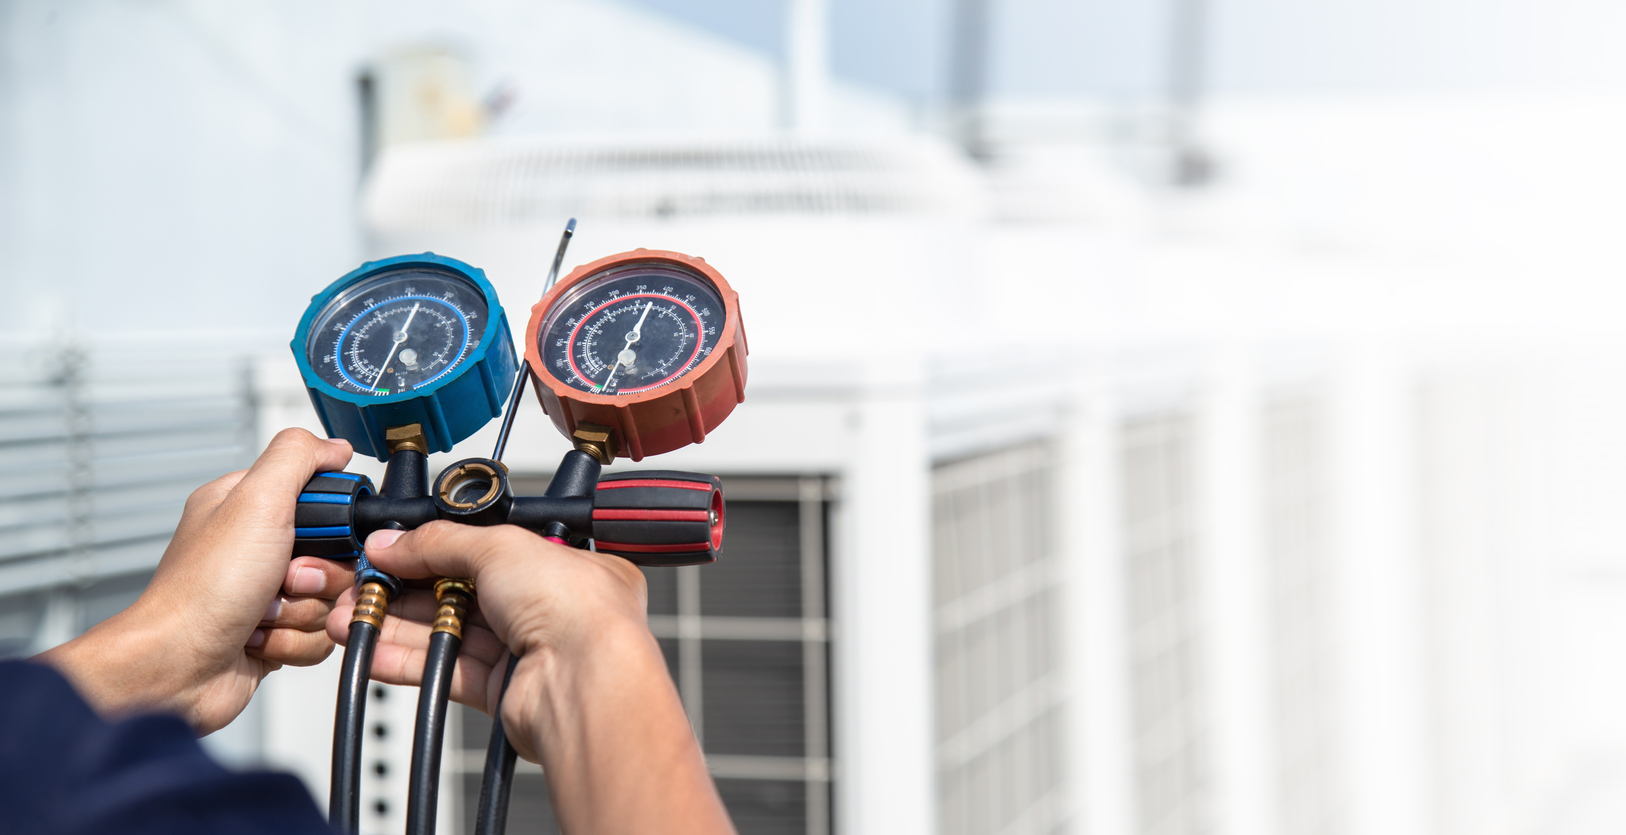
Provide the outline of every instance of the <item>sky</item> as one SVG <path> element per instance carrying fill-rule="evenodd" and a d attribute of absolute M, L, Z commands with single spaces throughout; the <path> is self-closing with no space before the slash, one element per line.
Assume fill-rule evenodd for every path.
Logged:
<path fill-rule="evenodd" d="M 1615 0 L 990 0 L 991 91 L 1008 95 L 1085 95 L 1101 98 L 1135 98 L 1161 89 L 1165 75 L 1171 6 L 1179 1 L 1200 3 L 1207 21 L 1208 86 L 1223 93 L 1296 94 L 1328 92 L 1461 91 L 1512 88 L 1592 88 L 1626 86 L 1626 4 Z M 946 73 L 946 45 L 954 0 L 831 0 L 832 68 L 835 74 L 921 103 L 941 94 Z M 703 28 L 778 58 L 781 54 L 784 3 L 777 0 L 627 0 L 632 3 Z"/>

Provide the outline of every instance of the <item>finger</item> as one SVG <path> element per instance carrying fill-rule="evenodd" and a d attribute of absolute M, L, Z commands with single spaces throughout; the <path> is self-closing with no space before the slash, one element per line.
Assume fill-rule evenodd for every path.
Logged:
<path fill-rule="evenodd" d="M 290 562 L 283 583 L 283 591 L 290 596 L 311 596 L 332 600 L 354 585 L 354 564 L 350 561 L 339 561 L 307 556 L 301 556 Z"/>
<path fill-rule="evenodd" d="M 348 637 L 355 606 L 359 595 L 356 589 L 352 588 L 346 591 L 335 600 L 333 608 L 329 613 L 326 619 L 326 629 L 328 636 L 341 645 L 348 645 Z"/>
<path fill-rule="evenodd" d="M 352 453 L 349 443 L 340 439 L 328 440 L 320 439 L 304 429 L 290 428 L 278 433 L 244 476 L 238 486 L 277 502 L 294 502 L 301 488 L 318 472 L 340 470 L 349 463 Z"/>
<path fill-rule="evenodd" d="M 305 632 L 324 630 L 326 621 L 334 606 L 332 601 L 319 598 L 289 598 L 280 595 L 273 599 L 261 621 L 261 627 L 289 628 Z"/>
<path fill-rule="evenodd" d="M 388 603 L 387 618 L 413 620 L 425 624 L 433 623 L 438 606 L 432 591 L 418 589 L 408 589 Z M 341 644 L 347 644 L 351 621 L 359 592 L 353 589 L 345 591 L 335 602 L 333 611 L 327 617 L 327 633 Z"/>
<path fill-rule="evenodd" d="M 386 616 L 378 641 L 379 646 L 395 645 L 414 650 L 427 650 L 432 632 L 432 626 L 427 623 L 403 619 L 395 616 Z M 493 632 L 487 629 L 466 624 L 463 629 L 463 636 L 460 654 L 472 657 L 488 665 L 494 663 L 507 649 Z"/>
<path fill-rule="evenodd" d="M 427 648 L 411 648 L 397 644 L 381 643 L 375 651 L 370 675 L 372 679 L 383 683 L 414 686 L 420 685 L 427 660 Z M 487 688 L 493 669 L 492 663 L 460 652 L 455 665 L 450 688 L 450 700 L 485 711 L 489 710 L 486 701 Z"/>
<path fill-rule="evenodd" d="M 334 648 L 334 643 L 324 632 L 306 632 L 294 629 L 262 628 L 251 634 L 246 652 L 250 655 L 259 657 L 273 663 L 295 666 L 313 666 L 325 660 Z"/>
<path fill-rule="evenodd" d="M 380 644 L 393 641 L 406 642 L 415 648 L 426 648 L 438 605 L 431 591 L 412 589 L 391 601 L 380 638 Z M 506 651 L 482 615 L 477 612 L 464 619 L 464 642 L 461 652 L 475 654 L 487 664 L 496 658 L 496 652 Z M 342 594 L 334 603 L 325 620 L 326 631 L 329 637 L 341 645 L 347 645 L 353 611 L 358 595 L 352 588 Z M 405 628 L 411 623 L 416 628 Z"/>
<path fill-rule="evenodd" d="M 197 488 L 188 496 L 183 509 L 183 517 L 194 515 L 200 512 L 207 512 L 218 506 L 246 474 L 246 469 L 224 475 Z"/>
<path fill-rule="evenodd" d="M 432 590 L 409 589 L 389 603 L 388 613 L 405 620 L 429 624 L 434 621 L 438 612 L 439 604 Z M 488 623 L 479 609 L 477 596 L 474 610 L 463 619 L 464 624 L 490 628 Z"/>
<path fill-rule="evenodd" d="M 435 521 L 406 533 L 389 530 L 377 530 L 369 536 L 366 545 L 367 556 L 381 569 L 403 578 L 452 577 L 477 578 L 481 567 L 494 556 L 519 550 L 556 548 L 568 554 L 573 549 L 550 542 L 515 526 L 477 527 L 442 521 Z"/>

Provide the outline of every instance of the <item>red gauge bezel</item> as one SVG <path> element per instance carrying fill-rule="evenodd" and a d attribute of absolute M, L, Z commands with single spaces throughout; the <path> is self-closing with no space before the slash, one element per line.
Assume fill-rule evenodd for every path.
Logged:
<path fill-rule="evenodd" d="M 524 355 L 529 364 L 539 401 L 556 427 L 568 438 L 580 423 L 594 423 L 617 429 L 619 452 L 636 461 L 702 441 L 744 400 L 748 350 L 736 292 L 717 270 L 700 258 L 669 251 L 639 249 L 602 258 L 577 268 L 553 287 L 532 309 L 527 328 Z M 546 371 L 537 342 L 550 311 L 575 288 L 610 270 L 642 263 L 658 264 L 696 273 L 711 284 L 725 304 L 725 320 L 718 340 L 707 357 L 679 379 L 631 393 L 595 394 L 570 386 Z"/>

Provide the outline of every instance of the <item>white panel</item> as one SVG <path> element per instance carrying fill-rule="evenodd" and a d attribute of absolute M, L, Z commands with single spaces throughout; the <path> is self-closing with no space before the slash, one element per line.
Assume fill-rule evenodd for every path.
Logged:
<path fill-rule="evenodd" d="M 838 813 L 842 831 L 863 835 L 922 835 L 935 831 L 931 718 L 932 695 L 928 469 L 919 386 L 906 378 L 895 385 L 890 395 L 871 396 L 854 409 L 861 430 L 854 435 L 848 467 L 842 474 L 843 505 L 834 572 L 837 639 L 837 753 L 843 762 Z"/>
<path fill-rule="evenodd" d="M 1195 460 L 1197 517 L 1201 540 L 1196 552 L 1200 604 L 1205 620 L 1206 675 L 1212 708 L 1213 795 L 1215 831 L 1229 835 L 1273 835 L 1276 831 L 1268 669 L 1269 626 L 1266 603 L 1267 582 L 1259 532 L 1261 522 L 1258 401 L 1251 352 L 1239 344 L 1221 344 L 1209 349 L 1209 364 L 1199 398 Z"/>
<path fill-rule="evenodd" d="M 1335 596 L 1328 606 L 1337 622 L 1336 641 L 1347 650 L 1340 658 L 1339 678 L 1344 684 L 1344 769 L 1349 783 L 1347 831 L 1353 835 L 1417 835 L 1429 831 L 1430 809 L 1427 732 L 1424 721 L 1423 654 L 1420 647 L 1422 604 L 1416 560 L 1414 502 L 1408 470 L 1412 425 L 1405 364 L 1390 349 L 1363 345 L 1351 353 L 1333 381 L 1333 446 L 1339 482 L 1333 521 L 1338 542 Z"/>
<path fill-rule="evenodd" d="M 1098 358 L 1080 368 L 1077 399 L 1068 420 L 1058 471 L 1062 510 L 1057 516 L 1057 534 L 1062 557 L 1065 626 L 1061 638 L 1073 707 L 1070 740 L 1076 758 L 1070 781 L 1079 829 L 1093 835 L 1129 835 L 1134 824 L 1134 781 L 1126 602 L 1120 502 L 1119 421 L 1114 385 Z"/>

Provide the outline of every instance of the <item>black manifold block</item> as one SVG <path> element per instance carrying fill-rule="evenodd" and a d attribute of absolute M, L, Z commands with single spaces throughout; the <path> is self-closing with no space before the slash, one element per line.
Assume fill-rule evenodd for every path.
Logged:
<path fill-rule="evenodd" d="M 709 475 L 675 471 L 655 470 L 611 474 L 577 485 L 569 483 L 556 492 L 575 495 L 505 497 L 503 502 L 474 518 L 452 513 L 430 496 L 394 497 L 376 495 L 367 477 L 348 473 L 326 473 L 313 478 L 301 496 L 296 513 L 295 554 L 343 559 L 357 557 L 367 534 L 384 527 L 411 529 L 441 517 L 470 524 L 516 524 L 544 536 L 566 527 L 573 542 L 593 538 L 598 551 L 619 555 L 641 566 L 703 565 L 717 560 L 725 523 L 725 508 L 719 479 Z"/>

